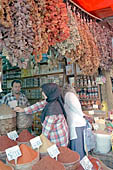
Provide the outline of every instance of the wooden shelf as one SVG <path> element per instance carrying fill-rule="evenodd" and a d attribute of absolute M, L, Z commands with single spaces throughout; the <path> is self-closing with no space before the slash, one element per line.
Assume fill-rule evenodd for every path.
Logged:
<path fill-rule="evenodd" d="M 60 72 L 54 72 L 41 74 L 33 75 L 31 76 L 21 77 L 21 79 L 28 78 L 38 77 L 51 75 L 63 74 L 65 72 L 62 71 Z"/>

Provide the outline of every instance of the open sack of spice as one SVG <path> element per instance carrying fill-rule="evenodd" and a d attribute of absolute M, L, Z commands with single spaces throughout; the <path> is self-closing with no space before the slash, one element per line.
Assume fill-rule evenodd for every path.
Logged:
<path fill-rule="evenodd" d="M 25 144 L 29 146 L 30 146 L 30 142 L 29 142 L 32 138 L 36 137 L 34 136 L 26 129 L 25 129 L 21 131 L 18 138 L 17 137 L 17 142 L 20 146 L 20 144 Z"/>
<path fill-rule="evenodd" d="M 58 161 L 57 161 L 49 156 L 46 156 L 44 157 L 39 161 L 32 167 L 32 170 L 66 170 L 63 164 L 62 164 Z"/>
<path fill-rule="evenodd" d="M 1 160 L 5 161 L 6 159 L 6 154 L 5 150 L 9 148 L 10 147 L 16 146 L 17 144 L 17 142 L 12 140 L 9 138 L 7 137 L 9 136 L 2 135 L 4 136 L 0 136 L 0 160 Z"/>
<path fill-rule="evenodd" d="M 16 130 L 16 114 L 10 107 L 5 104 L 1 104 L 0 107 L 0 135 L 5 135 L 9 132 L 15 130 Z"/>
<path fill-rule="evenodd" d="M 9 165 L 13 167 L 14 167 L 15 170 L 32 170 L 32 166 L 37 163 L 38 160 L 39 162 L 39 153 L 35 151 L 30 147 L 24 144 L 21 144 L 20 146 L 20 150 L 22 154 L 20 157 L 18 157 L 16 165 L 14 160 L 10 161 L 6 160 L 8 165 Z"/>
<path fill-rule="evenodd" d="M 90 154 L 88 157 L 88 158 L 91 162 L 93 164 L 93 168 L 91 169 L 96 170 L 111 170 L 111 169 L 105 166 L 104 163 L 103 163 L 98 159 L 94 157 L 93 158 Z M 84 169 L 80 163 L 79 166 L 76 170 L 84 170 Z"/>
<path fill-rule="evenodd" d="M 58 148 L 60 152 L 60 153 L 57 158 L 58 161 L 63 164 L 66 170 L 75 170 L 79 165 L 80 160 L 80 156 L 77 152 L 73 151 L 70 149 L 66 147 L 61 146 L 61 147 Z"/>
<path fill-rule="evenodd" d="M 40 156 L 40 158 L 44 158 L 43 157 L 48 155 L 47 149 L 55 143 L 50 142 L 50 140 L 49 140 L 42 134 L 41 133 L 40 137 L 42 144 L 39 148 Z"/>

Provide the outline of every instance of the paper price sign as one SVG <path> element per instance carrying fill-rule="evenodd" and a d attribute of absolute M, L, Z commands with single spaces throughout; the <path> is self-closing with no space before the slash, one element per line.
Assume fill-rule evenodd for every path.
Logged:
<path fill-rule="evenodd" d="M 49 152 L 50 157 L 55 158 L 53 157 L 57 157 L 60 152 L 57 147 L 55 143 L 54 145 L 53 145 L 47 149 L 48 154 Z"/>
<path fill-rule="evenodd" d="M 8 133 L 7 134 L 7 135 L 10 139 L 15 141 L 16 139 L 17 137 L 18 139 L 18 135 L 16 131 L 12 131 Z"/>
<path fill-rule="evenodd" d="M 22 154 L 18 145 L 11 147 L 5 150 L 8 160 L 10 161 L 14 159 L 15 160 L 22 155 Z"/>
<path fill-rule="evenodd" d="M 30 140 L 30 144 L 31 143 L 33 149 L 39 148 L 42 144 L 42 142 L 39 136 L 36 137 Z"/>
<path fill-rule="evenodd" d="M 89 160 L 87 156 L 84 156 L 82 160 L 81 159 L 80 163 L 85 170 L 92 170 L 93 166 L 93 165 L 90 160 Z"/>

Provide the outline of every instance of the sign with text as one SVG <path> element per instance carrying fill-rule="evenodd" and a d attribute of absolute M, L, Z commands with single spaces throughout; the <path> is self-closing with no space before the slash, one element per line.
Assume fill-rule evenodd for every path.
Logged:
<path fill-rule="evenodd" d="M 30 140 L 31 145 L 33 149 L 39 148 L 42 144 L 42 142 L 39 136 L 36 137 Z"/>
<path fill-rule="evenodd" d="M 92 170 L 93 166 L 93 165 L 90 160 L 89 160 L 87 156 L 84 156 L 82 160 L 81 159 L 80 163 L 84 169 L 85 170 Z"/>
<path fill-rule="evenodd" d="M 53 145 L 47 149 L 48 153 L 49 153 L 50 157 L 55 158 L 56 156 L 56 159 L 59 153 L 60 155 L 60 152 L 57 147 L 55 143 L 54 145 Z"/>
<path fill-rule="evenodd" d="M 7 157 L 9 161 L 14 160 L 15 160 L 22 155 L 22 154 L 18 145 L 11 147 L 5 150 Z"/>
<path fill-rule="evenodd" d="M 8 138 L 10 138 L 10 139 L 15 141 L 16 139 L 17 137 L 18 139 L 18 135 L 16 131 L 17 130 L 13 131 L 12 131 L 8 133 L 7 134 Z"/>

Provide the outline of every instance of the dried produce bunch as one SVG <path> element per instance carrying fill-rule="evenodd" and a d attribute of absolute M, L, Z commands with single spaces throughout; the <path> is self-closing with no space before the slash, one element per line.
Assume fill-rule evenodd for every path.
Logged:
<path fill-rule="evenodd" d="M 45 1 L 43 0 L 43 1 L 41 0 L 36 2 L 33 0 L 27 0 L 27 1 L 30 6 L 30 20 L 32 21 L 32 25 L 33 31 L 35 36 L 33 44 L 33 49 L 34 47 L 33 53 L 35 56 L 35 60 L 36 62 L 40 62 L 42 58 L 42 54 L 45 53 L 47 53 L 49 44 L 48 41 L 48 36 L 46 30 L 46 25 L 44 21 L 45 9 Z M 37 58 L 37 55 L 39 55 L 39 58 Z"/>
<path fill-rule="evenodd" d="M 55 47 L 61 55 L 66 55 L 66 57 L 73 58 L 75 53 L 74 54 L 72 53 L 76 51 L 76 47 L 79 45 L 80 41 L 80 36 L 78 30 L 77 23 L 77 19 L 76 21 L 73 15 L 73 13 L 71 9 L 71 5 L 70 7 L 67 3 L 67 7 L 68 15 L 69 19 L 68 26 L 70 30 L 70 35 L 67 39 L 60 43 L 57 43 Z"/>
<path fill-rule="evenodd" d="M 100 67 L 105 70 L 109 70 L 112 66 L 113 62 L 112 57 L 112 31 L 110 31 L 110 29 L 106 27 L 101 25 L 101 23 L 97 23 L 96 21 L 92 21 L 92 19 L 88 25 L 90 30 L 95 38 L 96 43 L 98 47 L 100 54 Z"/>
<path fill-rule="evenodd" d="M 42 55 L 43 53 L 47 53 L 48 49 L 49 46 L 55 44 L 60 41 L 60 42 L 66 39 L 69 35 L 69 29 L 67 25 L 68 20 L 67 13 L 66 5 L 64 4 L 62 0 L 60 0 L 54 1 L 56 0 L 48 1 L 49 0 L 44 1 L 40 0 L 41 1 L 28 0 L 28 2 L 31 7 L 30 13 L 31 15 L 32 25 L 35 36 L 35 40 L 33 46 L 34 50 L 33 55 L 34 53 L 36 62 L 40 62 L 41 58 L 42 60 Z M 37 55 L 39 55 L 38 59 L 37 56 Z"/>
<path fill-rule="evenodd" d="M 85 20 L 81 19 L 80 20 L 80 16 L 78 16 L 78 27 L 82 42 L 81 43 L 77 48 L 76 54 L 77 56 L 81 54 L 81 56 L 79 60 L 78 59 L 78 63 L 81 69 L 85 75 L 93 75 L 97 70 L 99 66 L 100 61 L 99 60 L 99 55 L 100 55 L 94 39 L 93 36 L 90 31 L 87 25 Z"/>
<path fill-rule="evenodd" d="M 48 37 L 49 45 L 54 45 L 58 42 L 61 42 L 65 40 L 69 37 L 70 33 L 70 32 L 69 28 L 67 24 L 68 24 L 68 20 L 66 4 L 62 2 L 64 1 L 62 0 L 46 0 L 46 5 L 45 12 L 44 23 L 45 21 Z"/>
<path fill-rule="evenodd" d="M 4 37 L 4 42 L 7 50 L 9 54 L 9 59 L 10 63 L 14 66 L 18 65 L 21 68 L 26 68 L 27 66 L 27 62 L 29 61 L 29 57 L 33 50 L 32 46 L 34 38 L 34 34 L 32 28 L 32 24 L 30 20 L 29 13 L 29 8 L 30 8 L 28 4 L 27 5 L 27 0 L 16 0 L 14 1 L 10 1 L 8 2 L 10 7 L 10 14 L 12 21 L 12 26 L 9 32 L 7 37 Z"/>
<path fill-rule="evenodd" d="M 12 26 L 12 22 L 10 16 L 10 8 L 8 2 L 8 0 L 1 0 L 0 3 L 0 24 L 4 26 L 5 27 L 11 27 Z"/>

